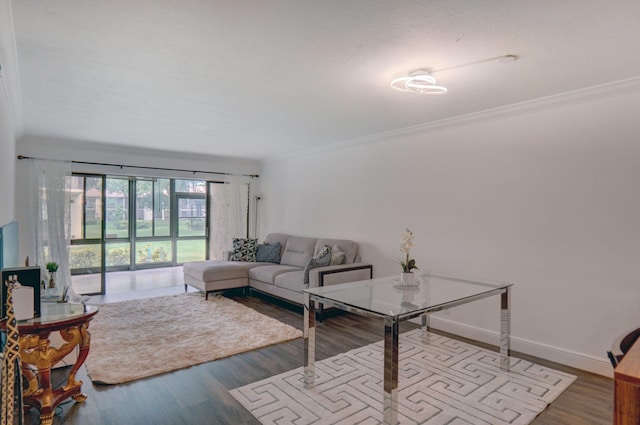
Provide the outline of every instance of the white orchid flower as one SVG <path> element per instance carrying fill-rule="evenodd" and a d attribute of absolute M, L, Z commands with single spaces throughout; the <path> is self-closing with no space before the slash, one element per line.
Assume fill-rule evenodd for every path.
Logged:
<path fill-rule="evenodd" d="M 400 250 L 403 252 L 408 253 L 414 246 L 414 236 L 412 232 L 408 229 L 406 229 L 401 238 L 401 246 Z"/>
<path fill-rule="evenodd" d="M 405 259 L 400 261 L 400 264 L 402 267 L 403 272 L 410 272 L 414 269 L 418 269 L 416 264 L 415 259 L 410 258 L 410 251 L 414 246 L 414 236 L 412 232 L 407 228 L 403 235 L 402 233 L 400 250 L 405 253 Z"/>

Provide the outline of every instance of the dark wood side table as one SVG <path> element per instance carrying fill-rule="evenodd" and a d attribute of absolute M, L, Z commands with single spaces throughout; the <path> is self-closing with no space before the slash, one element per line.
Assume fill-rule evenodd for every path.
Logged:
<path fill-rule="evenodd" d="M 76 402 L 84 402 L 87 398 L 81 391 L 82 382 L 75 379 L 76 374 L 86 359 L 90 349 L 90 334 L 88 330 L 89 323 L 98 311 L 97 307 L 74 303 L 43 303 L 41 317 L 22 321 L 18 321 L 19 339 L 22 364 L 22 373 L 28 380 L 28 388 L 24 389 L 23 399 L 26 409 L 33 407 L 39 410 L 42 425 L 51 425 L 56 407 L 62 402 L 72 397 Z M 76 362 L 70 370 L 66 384 L 53 390 L 51 383 L 51 368 L 76 348 L 80 347 Z M 49 336 L 53 331 L 58 331 L 65 342 L 58 347 L 51 346 Z M 6 325 L 3 321 L 0 327 L 4 330 Z"/>
<path fill-rule="evenodd" d="M 614 373 L 614 425 L 640 425 L 640 340 L 639 338 L 616 367 Z"/>

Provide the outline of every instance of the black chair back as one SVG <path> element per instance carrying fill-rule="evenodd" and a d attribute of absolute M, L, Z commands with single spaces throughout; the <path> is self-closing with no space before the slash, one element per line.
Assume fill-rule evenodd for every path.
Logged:
<path fill-rule="evenodd" d="M 611 363 L 614 368 L 618 365 L 624 356 L 634 344 L 640 336 L 640 328 L 638 328 L 624 333 L 619 336 L 613 343 L 610 351 L 607 351 L 607 354 Z"/>

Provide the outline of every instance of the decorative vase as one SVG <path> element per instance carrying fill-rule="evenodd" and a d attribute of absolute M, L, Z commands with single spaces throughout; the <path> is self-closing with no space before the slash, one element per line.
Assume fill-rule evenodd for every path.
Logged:
<path fill-rule="evenodd" d="M 51 289 L 55 288 L 56 284 L 55 279 L 55 272 L 50 272 L 50 280 L 49 278 L 48 288 Z"/>
<path fill-rule="evenodd" d="M 411 272 L 402 272 L 401 275 L 401 281 L 402 285 L 409 286 L 415 285 L 414 284 L 414 274 Z"/>
<path fill-rule="evenodd" d="M 60 303 L 64 303 L 68 302 L 68 296 L 69 286 L 67 285 L 63 285 L 62 294 L 60 298 L 57 302 Z"/>

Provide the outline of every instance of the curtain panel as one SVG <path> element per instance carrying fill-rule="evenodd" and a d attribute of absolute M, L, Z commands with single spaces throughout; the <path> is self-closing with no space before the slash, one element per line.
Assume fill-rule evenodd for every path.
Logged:
<path fill-rule="evenodd" d="M 69 294 L 73 295 L 69 262 L 70 232 L 70 190 L 71 162 L 65 161 L 42 160 L 30 159 L 28 188 L 29 186 L 30 222 L 35 224 L 35 232 L 30 251 L 36 254 L 35 263 L 45 270 L 45 265 L 49 262 L 57 262 L 59 267 L 56 276 L 57 285 L 55 293 L 61 295 L 64 287 L 69 286 Z M 45 271 L 42 276 L 47 276 Z"/>
<path fill-rule="evenodd" d="M 248 224 L 250 182 L 248 178 L 240 176 L 230 176 L 224 184 L 210 183 L 210 209 L 209 226 L 210 230 L 209 245 L 209 259 L 223 259 L 224 252 L 232 249 L 232 238 L 247 238 L 249 233 Z"/>

